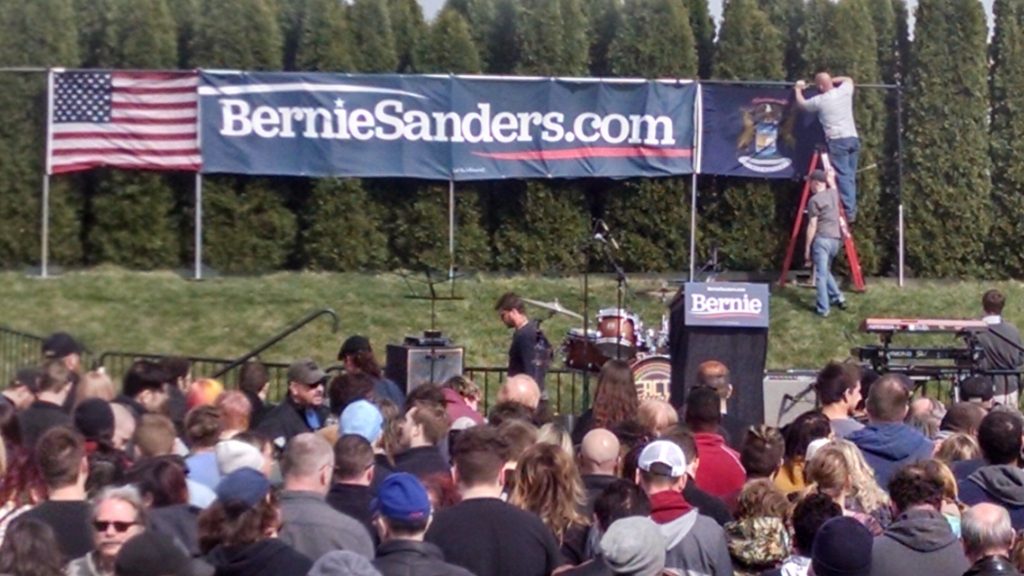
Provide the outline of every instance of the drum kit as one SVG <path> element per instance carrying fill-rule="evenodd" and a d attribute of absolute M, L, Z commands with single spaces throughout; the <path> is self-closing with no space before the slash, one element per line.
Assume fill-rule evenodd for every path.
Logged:
<path fill-rule="evenodd" d="M 563 362 L 566 368 L 583 372 L 596 373 L 608 360 L 617 359 L 627 361 L 631 366 L 640 399 L 653 398 L 668 400 L 671 365 L 669 357 L 669 315 L 663 314 L 658 328 L 646 328 L 640 317 L 624 308 L 608 308 L 599 310 L 592 325 L 597 327 L 586 332 L 580 328 L 569 328 L 561 346 Z M 564 307 L 557 301 L 546 302 L 524 298 L 525 302 L 556 314 L 561 314 L 583 321 L 583 316 Z"/>

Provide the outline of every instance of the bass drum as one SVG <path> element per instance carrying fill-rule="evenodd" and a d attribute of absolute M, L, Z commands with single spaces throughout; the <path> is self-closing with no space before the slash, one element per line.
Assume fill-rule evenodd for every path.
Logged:
<path fill-rule="evenodd" d="M 644 348 L 644 341 L 643 326 L 638 316 L 622 309 L 601 309 L 597 316 L 597 325 L 599 334 L 596 343 L 597 347 L 604 356 L 610 359 L 615 358 L 630 360 L 636 356 L 638 349 Z"/>
<path fill-rule="evenodd" d="M 656 399 L 668 401 L 670 396 L 671 364 L 669 357 L 657 355 L 640 358 L 631 364 L 632 369 L 639 399 Z"/>

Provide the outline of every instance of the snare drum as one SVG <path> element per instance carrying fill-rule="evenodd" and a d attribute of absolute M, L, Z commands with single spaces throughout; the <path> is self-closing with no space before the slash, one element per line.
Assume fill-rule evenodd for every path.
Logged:
<path fill-rule="evenodd" d="M 644 345 L 643 327 L 639 317 L 623 309 L 604 309 L 599 311 L 597 318 L 598 334 L 596 345 L 599 351 L 608 358 L 631 359 L 636 355 L 638 349 Z"/>
<path fill-rule="evenodd" d="M 668 401 L 670 397 L 671 365 L 669 356 L 648 356 L 631 364 L 631 368 L 633 373 L 639 399 L 657 399 Z"/>
<path fill-rule="evenodd" d="M 599 334 L 597 330 L 589 330 L 585 337 L 582 329 L 573 328 L 568 331 L 562 346 L 564 363 L 566 367 L 578 370 L 598 371 L 606 360 L 595 345 Z"/>

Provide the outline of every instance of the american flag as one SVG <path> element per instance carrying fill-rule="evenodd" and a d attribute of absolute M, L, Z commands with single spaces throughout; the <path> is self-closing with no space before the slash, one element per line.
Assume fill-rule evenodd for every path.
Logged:
<path fill-rule="evenodd" d="M 54 73 L 51 84 L 50 137 L 47 173 L 56 174 L 85 170 L 100 166 L 152 170 L 199 171 L 201 164 L 197 128 L 197 93 L 198 75 L 193 72 L 146 72 L 69 71 Z"/>

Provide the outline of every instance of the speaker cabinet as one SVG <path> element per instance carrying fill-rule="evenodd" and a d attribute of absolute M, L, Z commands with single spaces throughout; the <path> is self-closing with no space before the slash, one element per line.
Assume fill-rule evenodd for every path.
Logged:
<path fill-rule="evenodd" d="M 817 376 L 817 372 L 812 370 L 793 370 L 789 371 L 772 371 L 766 372 L 763 382 L 764 412 L 764 422 L 769 425 L 781 427 L 791 422 L 803 413 L 817 408 L 817 399 L 813 386 Z"/>
<path fill-rule="evenodd" d="M 388 345 L 386 349 L 386 358 L 385 375 L 394 382 L 407 393 L 419 386 L 432 383 L 441 384 L 449 378 L 463 373 L 464 357 L 464 347 L 427 347 L 403 345 Z"/>

